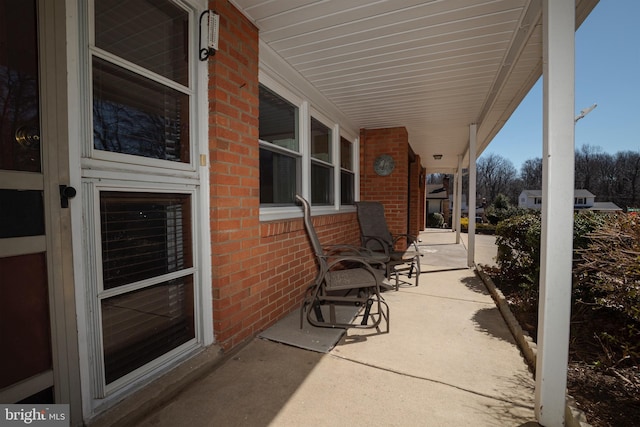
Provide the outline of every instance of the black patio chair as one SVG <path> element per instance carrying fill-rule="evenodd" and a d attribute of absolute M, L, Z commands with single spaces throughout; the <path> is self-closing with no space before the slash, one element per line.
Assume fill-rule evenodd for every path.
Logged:
<path fill-rule="evenodd" d="M 318 273 L 314 281 L 307 290 L 301 308 L 300 324 L 302 329 L 304 314 L 311 325 L 321 327 L 344 328 L 378 328 L 384 318 L 387 332 L 389 331 L 389 307 L 381 295 L 381 288 L 390 287 L 384 275 L 384 258 L 374 254 L 367 250 L 348 245 L 338 245 L 323 248 L 313 225 L 308 201 L 297 194 L 296 199 L 301 203 L 304 214 L 304 224 L 318 264 Z M 336 318 L 336 305 L 360 306 L 358 312 L 351 321 L 341 321 Z M 328 305 L 329 317 L 326 320 L 321 308 Z"/>
<path fill-rule="evenodd" d="M 395 274 L 395 289 L 398 290 L 400 285 L 399 274 L 406 274 L 409 279 L 415 274 L 415 285 L 418 286 L 420 274 L 420 260 L 421 254 L 417 245 L 418 241 L 417 237 L 409 234 L 398 234 L 394 235 L 389 231 L 384 212 L 384 207 L 380 202 L 366 201 L 355 202 L 356 205 L 361 234 L 361 243 L 363 247 L 382 254 L 389 259 L 386 263 L 386 277 L 390 278 L 391 274 Z M 406 239 L 407 250 L 395 250 L 396 244 L 401 239 Z"/>

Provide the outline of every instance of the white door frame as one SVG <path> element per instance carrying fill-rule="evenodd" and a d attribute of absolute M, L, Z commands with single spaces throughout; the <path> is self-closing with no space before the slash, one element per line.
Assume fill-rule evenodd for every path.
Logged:
<path fill-rule="evenodd" d="M 64 0 L 38 0 L 41 112 L 41 130 L 43 170 L 45 177 L 45 215 L 47 227 L 47 266 L 49 274 L 50 303 L 55 396 L 56 402 L 70 404 L 72 423 L 80 422 L 81 406 L 80 377 L 78 362 L 77 325 L 76 320 L 73 264 L 71 214 L 70 209 L 60 207 L 59 185 L 74 185 L 70 181 L 69 171 L 67 67 L 66 36 L 66 9 Z"/>

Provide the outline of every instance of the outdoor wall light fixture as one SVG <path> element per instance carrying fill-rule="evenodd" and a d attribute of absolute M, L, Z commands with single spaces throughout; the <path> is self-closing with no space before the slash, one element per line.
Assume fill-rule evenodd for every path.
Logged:
<path fill-rule="evenodd" d="M 439 160 L 442 159 L 443 155 L 441 154 L 434 154 L 433 157 L 435 160 Z"/>
<path fill-rule="evenodd" d="M 206 61 L 209 57 L 214 55 L 218 49 L 219 29 L 219 16 L 214 10 L 206 10 L 200 14 L 199 37 L 199 57 L 200 61 Z"/>

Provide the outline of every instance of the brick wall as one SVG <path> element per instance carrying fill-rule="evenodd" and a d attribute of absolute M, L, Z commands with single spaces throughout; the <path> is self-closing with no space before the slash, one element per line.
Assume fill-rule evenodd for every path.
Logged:
<path fill-rule="evenodd" d="M 259 118 L 258 71 L 258 30 L 227 1 L 218 0 L 209 2 L 209 7 L 220 13 L 219 51 L 209 61 L 209 136 L 212 292 L 214 331 L 217 342 L 225 349 L 229 349 L 256 334 L 299 306 L 303 293 L 315 276 L 317 270 L 308 239 L 301 219 L 259 223 L 259 161 L 258 130 Z M 341 243 L 358 244 L 359 234 L 356 214 L 352 213 L 318 217 L 313 219 L 322 244 Z"/>
<path fill-rule="evenodd" d="M 410 174 L 409 197 L 410 201 L 409 210 L 410 214 L 409 233 L 410 234 L 417 236 L 420 230 L 424 228 L 423 224 L 424 204 L 424 186 L 420 181 L 422 168 L 420 162 L 420 156 L 416 155 L 414 161 L 410 163 Z"/>
<path fill-rule="evenodd" d="M 259 199 L 258 112 L 258 33 L 256 28 L 227 1 L 211 1 L 209 7 L 220 13 L 219 51 L 209 61 L 209 135 L 210 187 L 210 213 L 212 248 L 212 291 L 214 330 L 217 340 L 227 349 L 251 334 L 251 324 L 257 321 L 255 315 L 260 296 L 259 288 L 264 271 L 260 261 L 263 254 L 260 248 Z"/>
<path fill-rule="evenodd" d="M 408 209 L 409 199 L 407 194 L 409 169 L 409 154 L 408 133 L 404 127 L 396 128 L 374 129 L 361 129 L 360 133 L 361 161 L 360 175 L 361 183 L 361 200 L 370 201 L 378 201 L 384 204 L 387 223 L 392 234 L 400 234 L 407 233 L 408 227 Z M 380 176 L 376 174 L 373 167 L 375 159 L 382 154 L 391 155 L 395 161 L 395 168 L 389 176 Z"/>
<path fill-rule="evenodd" d="M 426 227 L 426 168 L 421 166 L 420 168 L 421 172 L 420 179 L 420 184 L 419 207 L 419 230 L 424 230 Z"/>

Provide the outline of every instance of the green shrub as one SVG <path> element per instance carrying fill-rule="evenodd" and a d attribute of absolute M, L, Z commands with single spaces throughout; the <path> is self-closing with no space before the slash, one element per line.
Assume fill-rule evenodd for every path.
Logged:
<path fill-rule="evenodd" d="M 500 222 L 508 218 L 525 214 L 528 210 L 511 205 L 508 197 L 502 194 L 498 194 L 492 204 L 486 208 L 484 213 L 487 220 L 490 224 L 496 225 Z"/>
<path fill-rule="evenodd" d="M 574 214 L 573 246 L 574 250 L 572 329 L 572 336 L 587 345 L 602 347 L 603 352 L 592 362 L 604 367 L 616 366 L 622 363 L 638 363 L 640 359 L 640 219 L 629 215 L 606 215 L 586 211 Z M 537 211 L 502 220 L 496 228 L 498 251 L 497 261 L 500 268 L 501 281 L 508 283 L 511 288 L 518 289 L 520 301 L 537 302 L 539 285 L 541 218 Z"/>
<path fill-rule="evenodd" d="M 523 284 L 530 285 L 537 284 L 539 278 L 541 221 L 539 212 L 532 211 L 525 214 L 511 217 L 500 222 L 496 228 L 496 243 L 498 248 L 497 261 L 503 275 L 515 280 L 520 280 Z"/>
<path fill-rule="evenodd" d="M 475 228 L 475 233 L 478 234 L 492 235 L 495 234 L 496 226 L 492 224 L 482 223 L 476 223 Z M 469 220 L 468 217 L 463 217 L 460 224 L 462 232 L 468 232 L 468 224 Z"/>
<path fill-rule="evenodd" d="M 442 214 L 435 212 L 437 213 L 430 213 L 427 217 L 427 225 L 428 227 L 437 228 L 442 228 L 442 227 L 444 223 L 444 218 Z"/>
<path fill-rule="evenodd" d="M 586 244 L 578 253 L 574 271 L 577 277 L 576 292 L 578 297 L 588 304 L 596 304 L 618 312 L 640 325 L 640 224 L 637 218 L 629 215 L 614 215 L 609 217 L 599 227 L 584 236 Z"/>
<path fill-rule="evenodd" d="M 540 257 L 541 215 L 539 211 L 530 210 L 525 213 L 508 218 L 500 222 L 496 228 L 498 252 L 497 262 L 502 272 L 510 277 L 520 277 L 526 284 L 537 285 L 539 281 Z M 604 224 L 607 220 L 607 216 L 589 211 L 575 213 L 574 218 L 573 247 L 575 251 L 584 248 L 589 242 L 587 235 Z"/>
<path fill-rule="evenodd" d="M 594 361 L 598 366 L 607 367 L 640 363 L 640 224 L 637 217 L 629 215 L 605 215 L 592 222 L 597 227 L 583 234 L 584 246 L 577 251 L 577 258 L 574 263 L 574 273 L 575 277 L 573 295 L 577 311 L 589 311 L 591 315 L 598 318 L 593 336 L 602 350 L 600 358 Z"/>

